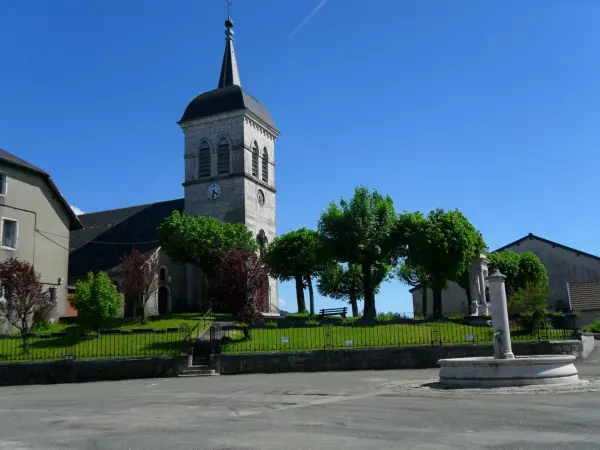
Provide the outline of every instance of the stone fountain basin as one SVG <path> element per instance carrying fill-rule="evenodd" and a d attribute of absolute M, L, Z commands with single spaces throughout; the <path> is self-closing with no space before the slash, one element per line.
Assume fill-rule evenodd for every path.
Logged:
<path fill-rule="evenodd" d="M 520 356 L 513 359 L 495 359 L 491 357 L 481 357 L 446 359 L 439 360 L 440 367 L 439 380 L 441 385 L 449 387 L 479 387 L 483 388 L 492 387 L 502 387 L 540 385 L 574 384 L 579 382 L 578 372 L 574 364 L 576 357 L 571 355 L 536 355 L 534 356 Z"/>

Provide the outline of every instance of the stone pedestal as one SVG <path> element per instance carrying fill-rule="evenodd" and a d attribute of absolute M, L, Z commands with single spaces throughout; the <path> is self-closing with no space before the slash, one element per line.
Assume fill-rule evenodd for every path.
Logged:
<path fill-rule="evenodd" d="M 515 359 L 514 355 L 512 351 L 508 314 L 505 286 L 505 279 L 507 278 L 496 269 L 486 278 L 489 284 L 492 313 L 492 323 L 494 334 L 494 357 L 497 359 Z"/>

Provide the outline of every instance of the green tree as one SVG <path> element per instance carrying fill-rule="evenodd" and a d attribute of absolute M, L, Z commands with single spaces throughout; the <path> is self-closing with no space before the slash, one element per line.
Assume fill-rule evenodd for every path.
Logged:
<path fill-rule="evenodd" d="M 536 328 L 544 325 L 547 319 L 547 307 L 549 295 L 549 291 L 548 286 L 538 282 L 539 283 L 527 283 L 524 287 L 520 287 L 508 296 L 508 308 L 510 312 L 518 314 L 518 320 L 525 330 L 529 332 Z"/>
<path fill-rule="evenodd" d="M 375 298 L 376 289 L 375 278 L 384 279 L 388 276 L 391 267 L 397 263 L 399 247 L 394 243 L 394 233 L 396 229 L 397 219 L 392 200 L 389 196 L 383 196 L 375 190 L 371 193 L 365 187 L 357 187 L 353 197 L 350 201 L 342 199 L 339 204 L 331 203 L 326 211 L 322 213 L 319 223 L 319 230 L 324 238 L 326 251 L 333 259 L 339 262 L 359 265 L 362 271 L 364 298 L 364 317 L 374 319 L 376 315 Z"/>
<path fill-rule="evenodd" d="M 323 241 L 317 231 L 303 228 L 278 236 L 268 247 L 265 253 L 265 261 L 272 276 L 282 281 L 295 279 L 298 308 L 299 313 L 307 312 L 304 298 L 304 281 L 309 288 L 310 314 L 314 316 L 314 302 L 313 279 L 324 267 Z"/>
<path fill-rule="evenodd" d="M 175 210 L 171 215 L 162 222 L 158 229 L 158 238 L 161 248 L 168 255 L 170 259 L 179 264 L 190 263 L 201 269 L 203 273 L 202 281 L 203 295 L 208 295 L 210 280 L 223 257 L 233 250 L 238 250 L 247 252 L 257 251 L 258 247 L 255 238 L 243 223 L 226 223 L 209 216 L 190 216 Z"/>
<path fill-rule="evenodd" d="M 419 213 L 406 213 L 399 218 L 401 242 L 407 245 L 407 259 L 413 267 L 418 267 L 421 274 L 428 280 L 433 292 L 433 312 L 435 317 L 442 317 L 442 291 L 446 286 L 448 280 L 456 280 L 467 271 L 471 263 L 485 250 L 486 246 L 482 236 L 459 210 L 447 211 L 440 209 L 432 210 L 425 218 Z"/>
<path fill-rule="evenodd" d="M 96 274 L 89 272 L 86 280 L 76 282 L 76 294 L 69 299 L 70 304 L 77 310 L 78 316 L 82 321 L 84 326 L 89 329 L 98 330 L 103 322 L 107 319 L 116 317 L 119 313 L 123 304 L 122 296 L 118 292 L 116 287 L 105 272 L 99 272 Z"/>
<path fill-rule="evenodd" d="M 490 271 L 496 269 L 506 276 L 506 289 L 508 297 L 521 289 L 525 289 L 529 285 L 544 288 L 548 287 L 549 278 L 546 268 L 540 260 L 534 253 L 530 252 L 517 253 L 506 249 L 505 251 L 493 253 L 488 256 L 489 260 Z"/>
<path fill-rule="evenodd" d="M 420 288 L 422 295 L 422 302 L 421 311 L 414 311 L 414 314 L 420 314 L 424 317 L 427 317 L 428 312 L 427 308 L 429 283 L 428 284 L 427 276 L 422 269 L 411 264 L 411 260 L 407 258 L 398 266 L 397 273 L 398 279 L 402 282 L 410 286 Z"/>
<path fill-rule="evenodd" d="M 318 290 L 321 295 L 348 302 L 351 306 L 353 317 L 359 317 L 358 302 L 364 297 L 364 288 L 362 280 L 362 268 L 358 265 L 352 264 L 345 267 L 339 263 L 331 262 L 325 268 L 320 275 L 318 286 Z"/>

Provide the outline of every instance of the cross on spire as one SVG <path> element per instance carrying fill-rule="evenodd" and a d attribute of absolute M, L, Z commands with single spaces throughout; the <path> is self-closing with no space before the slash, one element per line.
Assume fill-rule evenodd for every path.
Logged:
<path fill-rule="evenodd" d="M 234 34 L 233 29 L 233 22 L 231 19 L 230 14 L 231 0 L 226 0 L 228 7 L 228 17 L 225 23 L 226 44 L 218 86 L 218 88 L 222 88 L 234 85 L 241 86 L 238 66 L 233 45 Z"/>

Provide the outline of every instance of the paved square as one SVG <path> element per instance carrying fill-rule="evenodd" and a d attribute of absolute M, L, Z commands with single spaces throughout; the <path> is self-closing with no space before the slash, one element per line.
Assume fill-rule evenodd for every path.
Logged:
<path fill-rule="evenodd" d="M 430 380 L 436 377 L 437 370 L 421 371 L 351 372 L 232 376 L 179 379 L 158 379 L 48 386 L 0 387 L 0 449 L 264 449 L 578 449 L 600 449 L 600 392 L 583 390 L 567 393 L 496 394 L 467 392 L 453 392 L 406 388 L 407 380 Z M 581 375 L 593 380 L 600 377 L 600 364 L 586 363 L 579 366 Z"/>

